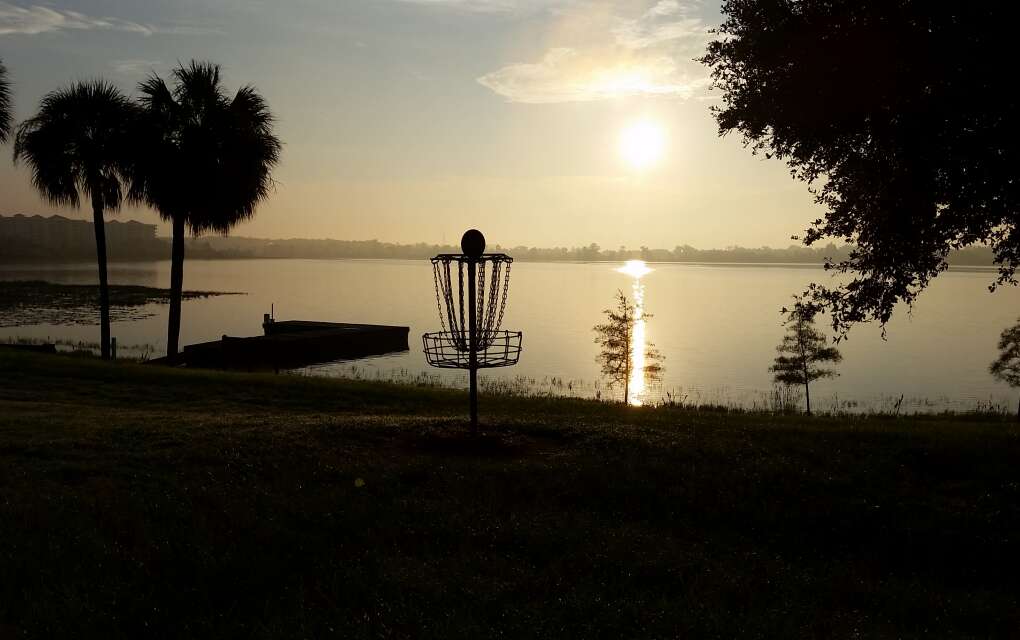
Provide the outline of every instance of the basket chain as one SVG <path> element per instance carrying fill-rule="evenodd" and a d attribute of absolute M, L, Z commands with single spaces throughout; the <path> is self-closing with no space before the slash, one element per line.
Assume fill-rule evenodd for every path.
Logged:
<path fill-rule="evenodd" d="M 468 326 L 468 319 L 464 312 L 464 262 L 458 262 L 458 285 L 460 320 L 460 325 L 455 335 L 457 339 L 459 347 L 462 351 L 467 350 L 468 344 L 467 338 Z"/>
<path fill-rule="evenodd" d="M 476 318 L 479 322 L 475 351 L 483 351 L 492 346 L 503 320 L 507 303 L 511 262 L 507 260 L 493 260 L 491 270 L 491 284 L 486 298 L 486 261 L 477 262 Z M 458 296 L 455 307 L 450 260 L 434 260 L 433 272 L 437 309 L 444 332 L 449 331 L 459 351 L 470 350 L 468 319 L 465 315 L 464 264 L 458 260 Z"/>
<path fill-rule="evenodd" d="M 499 260 L 494 260 L 492 266 L 491 285 L 487 303 L 484 310 L 481 344 L 481 349 L 486 349 L 492 345 L 495 335 L 501 325 L 506 303 L 506 297 L 508 286 L 508 276 L 510 263 Z M 481 272 L 479 285 L 483 292 L 479 300 L 480 304 L 484 299 L 485 274 Z M 505 275 L 501 283 L 501 274 Z"/>
<path fill-rule="evenodd" d="M 486 348 L 486 344 L 487 331 L 489 327 L 486 323 L 485 285 L 486 265 L 485 261 L 479 261 L 477 272 L 476 311 L 476 316 L 478 324 L 477 328 L 478 332 L 476 339 L 475 347 L 476 351 L 482 351 Z"/>
<path fill-rule="evenodd" d="M 447 326 L 443 306 L 443 302 L 445 302 L 447 288 L 440 286 L 440 272 L 442 268 L 440 261 L 433 261 L 433 272 L 437 309 L 443 331 L 447 332 Z M 442 291 L 443 301 L 440 297 Z"/>
<path fill-rule="evenodd" d="M 510 279 L 511 262 L 507 261 L 502 266 L 504 274 L 503 279 L 502 294 L 502 298 L 498 315 L 495 323 L 494 330 L 498 330 L 501 326 L 503 320 L 508 297 L 509 277 Z M 496 285 L 498 288 L 498 281 Z"/>

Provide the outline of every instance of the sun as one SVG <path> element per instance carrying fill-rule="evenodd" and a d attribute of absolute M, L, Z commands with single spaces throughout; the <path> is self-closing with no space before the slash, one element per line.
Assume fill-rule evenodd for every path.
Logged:
<path fill-rule="evenodd" d="M 630 124 L 621 131 L 619 141 L 619 152 L 624 161 L 632 168 L 636 170 L 643 170 L 651 168 L 660 161 L 665 150 L 666 137 L 662 128 L 654 122 L 646 120 L 641 120 Z"/>

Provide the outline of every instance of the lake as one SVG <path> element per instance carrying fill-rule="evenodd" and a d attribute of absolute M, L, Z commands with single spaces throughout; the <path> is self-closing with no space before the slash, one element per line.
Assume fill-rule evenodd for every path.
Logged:
<path fill-rule="evenodd" d="M 410 379 L 426 374 L 455 385 L 466 384 L 466 374 L 431 369 L 424 363 L 420 335 L 440 328 L 431 267 L 427 261 L 354 260 L 263 260 L 207 261 L 187 261 L 184 288 L 194 290 L 241 291 L 247 294 L 184 302 L 181 344 L 219 339 L 221 335 L 261 335 L 262 316 L 274 305 L 276 318 L 408 325 L 411 329 L 409 353 L 315 366 L 301 371 L 308 374 Z M 1014 408 L 1016 394 L 987 374 L 1001 329 L 1014 323 L 1020 310 L 1020 292 L 1010 286 L 991 294 L 986 287 L 996 277 L 992 270 L 952 270 L 940 276 L 910 312 L 902 307 L 888 327 L 884 341 L 878 326 L 857 326 L 840 346 L 845 358 L 838 379 L 819 381 L 812 388 L 813 407 L 819 410 L 891 410 L 902 397 L 901 411 L 967 410 L 992 405 Z M 663 381 L 640 394 L 639 401 L 654 403 L 667 396 L 692 402 L 747 407 L 762 407 L 773 385 L 768 370 L 783 332 L 779 310 L 810 281 L 829 278 L 819 266 L 649 264 L 650 272 L 640 278 L 646 312 L 655 316 L 647 321 L 646 336 L 665 357 Z M 484 372 L 484 376 L 535 391 L 588 397 L 613 395 L 599 379 L 592 329 L 618 289 L 631 297 L 636 278 L 618 271 L 620 263 L 514 263 L 503 328 L 524 331 L 524 351 L 517 367 Z M 112 333 L 123 346 L 151 344 L 159 356 L 165 349 L 167 307 L 154 305 L 152 317 L 113 324 Z M 0 279 L 37 279 L 69 284 L 97 282 L 94 264 L 52 266 L 0 267 Z M 110 265 L 111 283 L 169 287 L 169 262 Z M 0 338 L 16 336 L 97 341 L 97 326 L 34 325 L 0 329 Z"/>

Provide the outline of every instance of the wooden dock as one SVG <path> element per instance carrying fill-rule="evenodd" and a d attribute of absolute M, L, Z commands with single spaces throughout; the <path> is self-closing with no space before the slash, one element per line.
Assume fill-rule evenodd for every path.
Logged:
<path fill-rule="evenodd" d="M 175 359 L 162 358 L 152 362 L 157 363 L 214 369 L 273 370 L 302 367 L 312 364 L 407 351 L 409 327 L 308 321 L 276 321 L 268 319 L 264 322 L 265 335 L 252 337 L 235 337 L 224 335 L 221 340 L 185 346 Z"/>

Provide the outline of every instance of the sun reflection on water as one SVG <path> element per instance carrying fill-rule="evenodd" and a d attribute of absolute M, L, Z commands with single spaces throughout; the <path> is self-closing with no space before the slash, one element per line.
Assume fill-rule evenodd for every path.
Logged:
<path fill-rule="evenodd" d="M 617 272 L 632 276 L 637 279 L 652 272 L 645 261 L 641 260 L 629 260 L 624 265 L 616 270 Z"/>
<path fill-rule="evenodd" d="M 645 369 L 646 339 L 646 324 L 644 318 L 644 301 L 645 287 L 640 278 L 654 271 L 642 260 L 631 260 L 626 262 L 624 266 L 617 269 L 619 273 L 631 276 L 634 280 L 632 286 L 632 297 L 635 310 L 634 325 L 631 348 L 631 369 L 629 383 L 629 404 L 633 406 L 642 406 L 645 400 L 646 386 Z"/>

